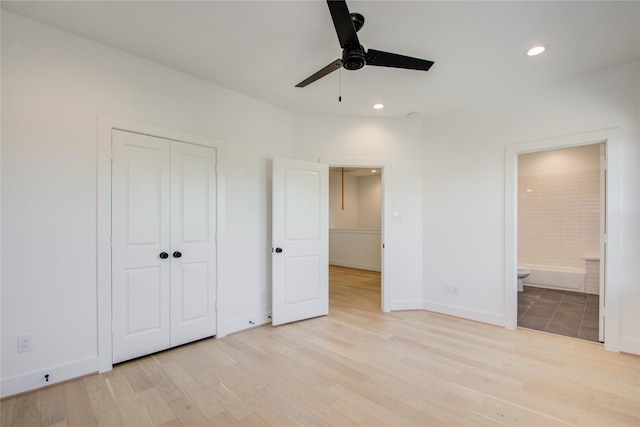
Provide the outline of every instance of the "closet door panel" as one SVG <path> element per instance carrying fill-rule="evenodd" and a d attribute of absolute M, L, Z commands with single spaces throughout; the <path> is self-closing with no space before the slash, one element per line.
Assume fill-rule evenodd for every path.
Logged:
<path fill-rule="evenodd" d="M 173 142 L 172 147 L 172 164 L 171 181 L 172 198 L 171 207 L 171 230 L 172 252 L 171 281 L 172 296 L 171 315 L 171 346 L 215 335 L 216 331 L 216 172 L 216 153 L 214 149 L 183 143 Z"/>
<path fill-rule="evenodd" d="M 112 307 L 113 359 L 115 363 L 167 348 L 170 340 L 170 260 L 161 258 L 160 253 L 168 251 L 170 246 L 170 222 L 169 218 L 170 192 L 169 172 L 170 168 L 170 141 L 129 132 L 114 130 L 112 134 L 113 165 L 112 170 Z"/>

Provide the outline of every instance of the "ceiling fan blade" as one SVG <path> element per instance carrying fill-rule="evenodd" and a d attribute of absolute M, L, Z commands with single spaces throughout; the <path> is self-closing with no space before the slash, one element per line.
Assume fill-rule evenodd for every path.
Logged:
<path fill-rule="evenodd" d="M 296 85 L 295 87 L 304 87 L 308 85 L 338 69 L 342 67 L 342 62 L 339 58 L 331 63 L 309 77 Z"/>
<path fill-rule="evenodd" d="M 334 25 L 340 44 L 343 49 L 348 46 L 360 46 L 359 40 L 356 33 L 348 8 L 344 0 L 327 0 L 327 2 Z"/>
<path fill-rule="evenodd" d="M 402 55 L 369 49 L 366 54 L 366 65 L 389 67 L 416 70 L 428 71 L 434 63 L 433 61 L 426 60 Z"/>

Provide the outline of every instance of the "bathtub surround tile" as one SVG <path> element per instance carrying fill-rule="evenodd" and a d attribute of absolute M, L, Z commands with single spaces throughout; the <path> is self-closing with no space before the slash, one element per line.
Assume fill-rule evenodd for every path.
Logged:
<path fill-rule="evenodd" d="M 589 151 L 590 165 L 583 170 L 566 172 L 563 165 L 556 170 L 534 171 L 531 165 L 544 163 L 544 157 L 553 156 L 553 152 L 532 153 L 519 156 L 518 199 L 518 258 L 520 263 L 581 268 L 585 268 L 584 255 L 599 252 L 600 188 L 599 147 L 575 147 L 567 150 L 580 150 L 585 149 Z"/>
<path fill-rule="evenodd" d="M 595 295 L 525 286 L 524 291 L 518 294 L 518 326 L 596 342 L 598 341 L 599 306 L 599 296 Z"/>

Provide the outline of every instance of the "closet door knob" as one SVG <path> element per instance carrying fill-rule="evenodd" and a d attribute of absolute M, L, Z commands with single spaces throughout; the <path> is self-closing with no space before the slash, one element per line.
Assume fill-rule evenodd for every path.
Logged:
<path fill-rule="evenodd" d="M 181 252 L 177 251 L 176 250 L 173 254 L 173 257 L 176 258 L 180 258 L 182 256 Z"/>
<path fill-rule="evenodd" d="M 159 256 L 161 259 L 165 259 L 169 257 L 168 253 L 164 252 L 161 252 L 159 255 Z"/>

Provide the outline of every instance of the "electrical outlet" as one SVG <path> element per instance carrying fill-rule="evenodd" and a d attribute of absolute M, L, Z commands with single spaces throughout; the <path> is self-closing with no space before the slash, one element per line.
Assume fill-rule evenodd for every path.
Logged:
<path fill-rule="evenodd" d="M 18 339 L 18 353 L 27 352 L 32 350 L 32 337 L 31 335 L 28 335 L 24 336 L 19 336 Z"/>
<path fill-rule="evenodd" d="M 459 289 L 458 285 L 452 284 L 445 284 L 444 289 L 445 287 L 445 293 L 455 295 L 459 295 Z"/>

